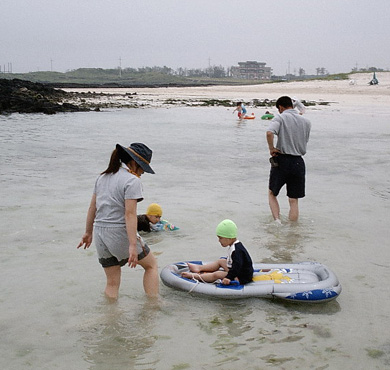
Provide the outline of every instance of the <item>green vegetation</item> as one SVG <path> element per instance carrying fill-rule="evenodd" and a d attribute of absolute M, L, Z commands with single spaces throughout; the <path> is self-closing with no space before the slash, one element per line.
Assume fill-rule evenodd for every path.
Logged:
<path fill-rule="evenodd" d="M 382 350 L 371 348 L 366 348 L 367 355 L 372 358 L 378 358 L 384 355 L 384 352 Z"/>
<path fill-rule="evenodd" d="M 233 85 L 250 85 L 262 83 L 266 83 L 309 80 L 305 78 L 294 77 L 294 79 L 286 79 L 282 78 L 277 80 L 268 81 L 248 80 L 236 79 L 229 77 L 213 75 L 198 74 L 194 73 L 185 75 L 173 72 L 170 68 L 164 67 L 149 68 L 131 69 L 133 68 L 119 69 L 83 68 L 66 72 L 65 73 L 48 71 L 24 73 L 4 73 L 0 74 L 0 78 L 9 79 L 18 79 L 54 85 L 58 87 L 83 86 L 92 87 L 96 86 L 117 87 L 141 87 L 145 86 L 156 87 L 181 86 Z M 340 73 L 340 74 L 320 76 L 313 76 L 311 79 L 331 80 L 348 79 L 349 73 Z"/>
<path fill-rule="evenodd" d="M 314 79 L 327 80 L 347 80 L 349 77 L 350 73 L 338 73 L 340 74 L 337 74 L 322 76 Z"/>
<path fill-rule="evenodd" d="M 126 69 L 121 70 L 117 69 L 83 68 L 63 73 L 46 71 L 25 73 L 6 73 L 0 74 L 0 78 L 11 79 L 18 79 L 54 85 L 61 87 L 80 85 L 85 86 L 102 86 L 125 87 L 148 86 L 154 87 L 175 86 L 186 86 L 223 85 L 233 84 L 238 85 L 259 83 L 254 81 L 246 81 L 223 77 L 224 78 L 210 78 L 202 76 L 198 77 L 190 77 L 180 76 L 153 69 L 142 69 L 140 70 Z"/>
<path fill-rule="evenodd" d="M 158 72 L 127 72 L 116 69 L 84 68 L 64 73 L 54 72 L 32 72 L 24 74 L 4 74 L 0 76 L 9 79 L 14 78 L 36 82 L 54 84 L 62 86 L 71 85 L 110 85 L 125 86 L 148 85 L 152 85 L 157 84 L 161 85 L 178 84 L 185 84 L 186 80 L 187 79 Z"/>

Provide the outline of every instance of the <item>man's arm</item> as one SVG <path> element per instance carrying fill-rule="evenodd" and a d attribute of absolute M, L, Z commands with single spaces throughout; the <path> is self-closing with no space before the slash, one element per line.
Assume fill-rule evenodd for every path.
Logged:
<path fill-rule="evenodd" d="M 267 131 L 266 133 L 266 137 L 270 153 L 271 156 L 276 156 L 276 155 L 281 152 L 276 148 L 274 146 L 274 133 L 270 131 Z"/>

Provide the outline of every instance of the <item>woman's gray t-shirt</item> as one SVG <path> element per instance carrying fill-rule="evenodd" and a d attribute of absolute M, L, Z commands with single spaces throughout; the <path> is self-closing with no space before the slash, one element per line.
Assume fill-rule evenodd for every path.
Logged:
<path fill-rule="evenodd" d="M 95 182 L 94 193 L 96 196 L 96 207 L 97 209 L 95 217 L 94 225 L 102 227 L 123 227 L 125 224 L 125 199 L 136 199 L 138 202 L 143 200 L 143 191 L 142 184 L 139 178 L 129 172 L 124 168 L 120 168 L 118 172 L 114 174 L 104 174 L 99 176 Z"/>

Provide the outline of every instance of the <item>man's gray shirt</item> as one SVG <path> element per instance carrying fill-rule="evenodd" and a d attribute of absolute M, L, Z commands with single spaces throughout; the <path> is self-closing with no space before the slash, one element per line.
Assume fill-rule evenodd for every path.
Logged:
<path fill-rule="evenodd" d="M 270 123 L 268 130 L 278 136 L 277 141 L 276 148 L 280 150 L 281 153 L 296 156 L 303 156 L 306 152 L 307 143 L 309 139 L 311 126 L 311 122 L 293 109 L 287 109 L 279 115 L 276 115 Z"/>

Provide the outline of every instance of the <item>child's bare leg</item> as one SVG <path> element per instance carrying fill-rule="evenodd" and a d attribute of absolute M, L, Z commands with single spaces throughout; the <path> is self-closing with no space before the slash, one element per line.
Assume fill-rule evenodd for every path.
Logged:
<path fill-rule="evenodd" d="M 192 272 L 198 273 L 203 272 L 213 272 L 217 271 L 221 268 L 222 268 L 226 271 L 228 271 L 227 265 L 227 261 L 228 260 L 220 258 L 219 260 L 205 264 L 205 265 L 194 264 L 188 263 L 189 270 Z"/>
<path fill-rule="evenodd" d="M 227 271 L 216 271 L 214 272 L 209 273 L 205 273 L 198 275 L 199 279 L 195 276 L 194 275 L 195 279 L 200 280 L 209 283 L 211 283 L 219 279 L 222 279 L 226 277 L 227 275 Z"/>
<path fill-rule="evenodd" d="M 227 259 L 225 258 L 220 258 L 218 261 L 219 264 L 222 269 L 227 272 L 229 271 L 229 269 L 227 265 Z"/>
<path fill-rule="evenodd" d="M 223 279 L 227 275 L 227 271 L 217 271 L 213 272 L 198 273 L 190 272 L 183 272 L 182 275 L 183 277 L 191 279 L 195 279 L 202 282 L 211 283 L 219 279 Z"/>
<path fill-rule="evenodd" d="M 194 272 L 199 273 L 200 271 L 200 269 L 203 265 L 188 263 L 187 263 L 190 272 Z"/>

